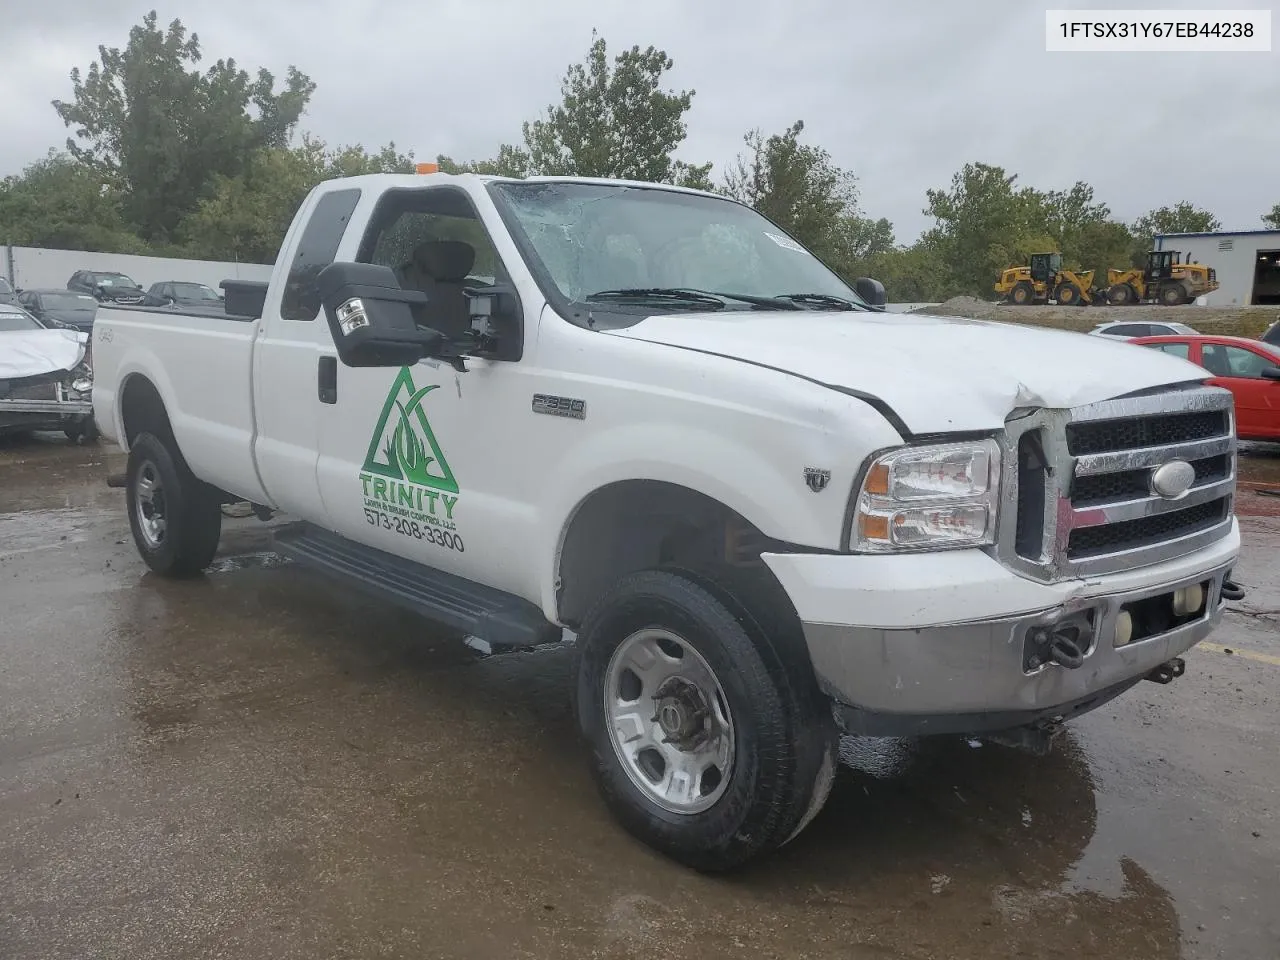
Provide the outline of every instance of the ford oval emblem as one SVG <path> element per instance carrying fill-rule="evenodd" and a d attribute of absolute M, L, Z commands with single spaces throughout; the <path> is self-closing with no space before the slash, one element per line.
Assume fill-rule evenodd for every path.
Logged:
<path fill-rule="evenodd" d="M 1195 480 L 1195 468 L 1189 463 L 1182 460 L 1174 460 L 1163 464 L 1152 473 L 1150 484 L 1153 494 L 1167 500 L 1176 500 L 1186 495 Z"/>

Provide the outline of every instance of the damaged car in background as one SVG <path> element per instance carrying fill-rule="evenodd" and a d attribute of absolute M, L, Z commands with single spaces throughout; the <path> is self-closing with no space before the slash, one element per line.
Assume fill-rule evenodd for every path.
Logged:
<path fill-rule="evenodd" d="M 0 436 L 41 431 L 61 431 L 74 442 L 94 441 L 98 435 L 92 407 L 92 364 L 89 334 L 71 329 L 48 329 L 21 307 L 0 304 Z"/>

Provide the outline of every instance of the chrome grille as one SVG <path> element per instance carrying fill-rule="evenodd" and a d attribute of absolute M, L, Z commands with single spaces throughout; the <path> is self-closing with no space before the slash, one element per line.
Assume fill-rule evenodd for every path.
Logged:
<path fill-rule="evenodd" d="M 1071 410 L 1038 410 L 1007 423 L 1004 462 L 1005 503 L 1015 506 L 1000 517 L 997 549 L 1003 563 L 1041 579 L 1108 573 L 1162 561 L 1197 550 L 1230 532 L 1236 480 L 1236 446 L 1231 393 L 1217 387 L 1189 386 L 1141 393 Z M 1185 460 L 1195 468 L 1191 490 L 1172 501 L 1153 493 L 1151 478 L 1156 469 L 1171 460 Z"/>

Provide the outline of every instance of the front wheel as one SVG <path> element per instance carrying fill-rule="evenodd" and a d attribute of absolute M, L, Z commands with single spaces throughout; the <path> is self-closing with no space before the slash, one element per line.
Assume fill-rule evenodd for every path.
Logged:
<path fill-rule="evenodd" d="M 834 724 L 824 701 L 801 690 L 750 616 L 736 615 L 722 593 L 680 572 L 652 570 L 626 576 L 585 618 L 578 640 L 575 703 L 580 730 L 592 749 L 592 773 L 610 811 L 632 835 L 681 863 L 703 871 L 727 870 L 785 843 L 803 829 L 825 800 L 834 770 L 836 740 Z"/>
<path fill-rule="evenodd" d="M 1067 306 L 1074 305 L 1080 302 L 1082 295 L 1080 288 L 1075 284 L 1068 282 L 1063 282 L 1057 288 L 1055 292 L 1055 298 L 1060 305 Z"/>
<path fill-rule="evenodd" d="M 209 565 L 217 550 L 221 529 L 220 499 L 214 490 L 199 480 L 181 460 L 173 455 L 163 440 L 151 434 L 140 434 L 131 445 L 126 476 L 127 509 L 133 538 L 140 555 L 151 569 L 160 575 L 177 578 L 197 575 Z"/>

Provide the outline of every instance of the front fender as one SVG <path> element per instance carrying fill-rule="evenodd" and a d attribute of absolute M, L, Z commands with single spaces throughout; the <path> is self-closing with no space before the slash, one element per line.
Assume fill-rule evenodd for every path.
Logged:
<path fill-rule="evenodd" d="M 824 430 L 795 431 L 790 443 L 770 442 L 771 428 L 780 428 L 781 422 L 758 422 L 755 430 L 723 431 L 666 422 L 648 422 L 605 429 L 579 444 L 549 470 L 544 490 L 548 491 L 538 527 L 538 555 L 552 559 L 542 567 L 541 602 L 545 614 L 554 621 L 557 614 L 557 573 L 563 541 L 579 508 L 595 492 L 617 482 L 643 480 L 664 482 L 702 493 L 738 513 L 768 537 L 821 550 L 840 550 L 844 515 L 850 491 L 862 461 L 867 437 L 852 438 L 842 450 Z M 829 464 L 830 478 L 825 489 L 815 492 L 806 483 L 804 466 Z M 886 425 L 873 442 L 895 442 L 898 436 Z"/>

